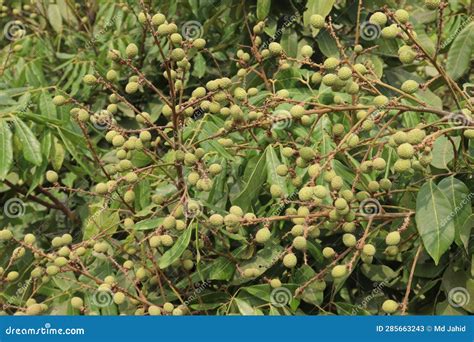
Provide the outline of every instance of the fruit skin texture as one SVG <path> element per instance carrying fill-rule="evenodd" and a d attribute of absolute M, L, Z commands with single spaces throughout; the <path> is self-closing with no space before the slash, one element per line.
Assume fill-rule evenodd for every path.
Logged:
<path fill-rule="evenodd" d="M 380 12 L 376 12 L 370 17 L 369 22 L 376 25 L 383 26 L 387 23 L 387 17 L 384 13 Z"/>
<path fill-rule="evenodd" d="M 320 15 L 316 14 L 312 14 L 310 18 L 310 24 L 316 29 L 320 29 L 324 28 L 325 24 L 325 18 Z"/>
<path fill-rule="evenodd" d="M 271 235 L 271 233 L 269 229 L 267 228 L 262 228 L 258 230 L 256 234 L 255 239 L 257 242 L 262 244 L 266 242 L 270 239 Z"/>
<path fill-rule="evenodd" d="M 339 278 L 343 277 L 346 275 L 347 271 L 347 269 L 345 265 L 337 265 L 332 269 L 331 273 L 332 277 L 336 279 Z"/>
<path fill-rule="evenodd" d="M 416 81 L 412 80 L 408 80 L 404 82 L 401 87 L 401 90 L 409 94 L 413 94 L 414 93 L 419 89 L 419 85 Z"/>
<path fill-rule="evenodd" d="M 385 313 L 389 313 L 390 314 L 394 313 L 398 310 L 399 304 L 393 300 L 388 299 L 387 301 L 386 299 L 382 305 L 382 309 Z"/>
<path fill-rule="evenodd" d="M 409 13 L 405 10 L 401 9 L 397 9 L 395 13 L 395 18 L 398 20 L 403 24 L 408 22 L 409 18 Z"/>
<path fill-rule="evenodd" d="M 274 55 L 278 55 L 282 53 L 283 50 L 280 44 L 275 42 L 271 42 L 268 47 L 270 52 Z"/>
<path fill-rule="evenodd" d="M 82 299 L 83 298 L 77 297 L 73 297 L 71 300 L 71 306 L 74 308 L 79 309 L 83 307 L 84 303 Z"/>
<path fill-rule="evenodd" d="M 410 160 L 406 159 L 400 159 L 395 162 L 394 167 L 395 172 L 404 172 L 408 171 L 411 167 L 411 163 Z"/>
<path fill-rule="evenodd" d="M 52 183 L 56 183 L 58 180 L 58 174 L 54 171 L 50 170 L 46 172 L 46 178 L 48 182 Z"/>
<path fill-rule="evenodd" d="M 442 0 L 425 0 L 425 5 L 428 9 L 433 10 L 439 8 L 441 1 Z"/>
<path fill-rule="evenodd" d="M 395 232 L 389 232 L 391 233 L 387 234 L 385 241 L 387 245 L 392 246 L 397 245 L 400 243 L 401 237 L 399 232 L 397 231 L 393 231 Z"/>
<path fill-rule="evenodd" d="M 415 151 L 412 145 L 408 143 L 402 143 L 397 149 L 397 153 L 400 158 L 407 159 L 411 159 L 413 156 Z"/>
<path fill-rule="evenodd" d="M 285 267 L 289 268 L 293 268 L 296 266 L 297 262 L 297 258 L 294 253 L 290 253 L 286 255 L 285 255 L 283 259 L 283 263 Z"/>
<path fill-rule="evenodd" d="M 463 134 L 464 136 L 465 137 L 469 139 L 474 139 L 474 129 L 469 129 L 465 130 Z"/>
<path fill-rule="evenodd" d="M 295 249 L 300 250 L 305 250 L 307 245 L 307 243 L 306 238 L 305 238 L 302 236 L 298 236 L 296 237 L 295 237 L 292 244 Z"/>

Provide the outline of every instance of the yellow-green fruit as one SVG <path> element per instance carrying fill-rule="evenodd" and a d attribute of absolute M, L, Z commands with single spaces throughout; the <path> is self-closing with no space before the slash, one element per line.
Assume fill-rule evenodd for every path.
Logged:
<path fill-rule="evenodd" d="M 276 42 L 273 42 L 269 44 L 268 48 L 271 54 L 275 55 L 279 55 L 281 54 L 283 50 L 280 44 Z"/>
<path fill-rule="evenodd" d="M 324 68 L 330 70 L 332 70 L 336 68 L 340 64 L 340 60 L 334 57 L 328 57 L 324 62 Z"/>
<path fill-rule="evenodd" d="M 408 171 L 411 167 L 411 163 L 410 160 L 406 159 L 398 159 L 394 164 L 394 168 L 395 172 L 399 172 L 399 173 Z"/>
<path fill-rule="evenodd" d="M 288 168 L 287 166 L 282 164 L 282 165 L 277 166 L 276 171 L 276 172 L 279 176 L 283 176 L 282 177 L 287 175 L 288 173 Z"/>
<path fill-rule="evenodd" d="M 282 187 L 276 184 L 272 184 L 270 188 L 270 192 L 273 198 L 279 198 L 283 196 L 283 192 Z"/>
<path fill-rule="evenodd" d="M 316 29 L 321 29 L 325 27 L 325 18 L 320 15 L 316 14 L 312 14 L 310 18 L 310 24 Z"/>
<path fill-rule="evenodd" d="M 66 101 L 65 97 L 61 95 L 58 95 L 54 97 L 52 101 L 54 105 L 59 106 L 63 105 Z"/>
<path fill-rule="evenodd" d="M 407 133 L 401 131 L 396 133 L 393 136 L 394 142 L 398 145 L 400 145 L 408 141 L 408 137 Z"/>
<path fill-rule="evenodd" d="M 152 23 L 154 26 L 158 26 L 166 22 L 166 18 L 164 14 L 160 13 L 158 13 L 154 15 L 153 16 L 151 19 Z"/>
<path fill-rule="evenodd" d="M 203 49 L 205 47 L 206 43 L 205 39 L 199 38 L 193 41 L 193 47 L 199 50 Z"/>
<path fill-rule="evenodd" d="M 321 185 L 318 185 L 313 188 L 313 192 L 315 196 L 321 199 L 325 198 L 327 196 L 328 192 L 327 188 Z"/>
<path fill-rule="evenodd" d="M 124 293 L 120 292 L 116 292 L 113 297 L 113 302 L 114 300 L 115 304 L 119 305 L 125 302 L 126 297 Z"/>
<path fill-rule="evenodd" d="M 310 147 L 303 147 L 299 149 L 299 153 L 302 159 L 306 161 L 312 160 L 315 156 L 316 155 L 314 150 Z"/>
<path fill-rule="evenodd" d="M 385 239 L 386 244 L 390 246 L 394 246 L 399 244 L 401 239 L 400 233 L 397 231 L 392 232 L 388 233 Z"/>
<path fill-rule="evenodd" d="M 368 183 L 368 187 L 367 187 L 369 192 L 374 193 L 378 191 L 380 187 L 379 183 L 376 181 L 371 181 Z"/>
<path fill-rule="evenodd" d="M 213 214 L 209 219 L 210 224 L 216 227 L 222 226 L 222 225 L 224 222 L 224 218 L 219 214 Z"/>
<path fill-rule="evenodd" d="M 12 282 L 19 278 L 19 273 L 15 271 L 12 271 L 8 273 L 6 279 L 8 280 L 6 281 Z"/>
<path fill-rule="evenodd" d="M 275 279 L 271 279 L 270 284 L 272 288 L 278 288 L 282 286 L 282 285 L 281 281 L 277 278 L 273 278 Z"/>
<path fill-rule="evenodd" d="M 148 314 L 151 316 L 157 316 L 162 314 L 161 311 L 160 307 L 153 305 L 148 308 Z"/>
<path fill-rule="evenodd" d="M 167 216 L 163 221 L 163 227 L 168 230 L 171 229 L 175 228 L 176 224 L 176 220 L 174 216 Z"/>
<path fill-rule="evenodd" d="M 391 39 L 396 38 L 398 34 L 400 31 L 396 24 L 395 25 L 391 25 L 382 29 L 381 34 L 384 39 Z"/>
<path fill-rule="evenodd" d="M 415 151 L 413 146 L 411 144 L 407 143 L 402 143 L 397 149 L 397 153 L 400 158 L 407 159 L 411 159 L 414 155 Z"/>
<path fill-rule="evenodd" d="M 126 86 L 125 91 L 126 93 L 131 94 L 136 93 L 138 90 L 139 84 L 136 82 L 129 82 Z"/>
<path fill-rule="evenodd" d="M 67 265 L 68 261 L 65 257 L 57 257 L 56 259 L 55 257 L 54 263 L 56 266 L 61 267 Z"/>
<path fill-rule="evenodd" d="M 409 49 L 410 50 L 406 49 L 407 50 L 404 50 L 399 53 L 399 57 L 400 61 L 404 64 L 409 64 L 413 63 L 416 57 L 416 53 L 413 50 Z"/>
<path fill-rule="evenodd" d="M 309 187 L 304 187 L 298 192 L 298 196 L 301 201 L 308 201 L 312 199 L 313 197 L 313 188 Z"/>
<path fill-rule="evenodd" d="M 138 53 L 138 48 L 136 44 L 132 43 L 126 47 L 126 48 L 125 52 L 128 58 L 134 58 Z"/>
<path fill-rule="evenodd" d="M 246 278 L 252 278 L 258 276 L 258 269 L 254 268 L 248 268 L 244 270 L 243 275 Z"/>
<path fill-rule="evenodd" d="M 46 268 L 46 272 L 48 275 L 53 276 L 57 274 L 58 272 L 59 274 L 60 268 L 55 265 L 51 265 Z"/>
<path fill-rule="evenodd" d="M 269 229 L 267 228 L 262 228 L 258 230 L 255 237 L 256 242 L 263 244 L 269 240 L 271 236 L 271 233 Z"/>
<path fill-rule="evenodd" d="M 313 50 L 310 45 L 306 45 L 301 48 L 301 55 L 304 57 L 309 57 L 313 54 Z"/>
<path fill-rule="evenodd" d="M 150 247 L 155 248 L 156 248 L 161 245 L 161 236 L 152 236 L 149 240 Z"/>
<path fill-rule="evenodd" d="M 338 77 L 342 80 L 347 80 L 351 78 L 352 76 L 352 70 L 348 67 L 344 66 L 340 68 L 338 72 Z"/>
<path fill-rule="evenodd" d="M 38 315 L 42 312 L 42 305 L 40 304 L 36 304 L 36 303 L 27 307 L 26 312 L 25 310 L 26 315 L 31 315 L 29 316 Z"/>
<path fill-rule="evenodd" d="M 347 269 L 345 265 L 337 265 L 332 269 L 331 274 L 333 278 L 339 278 L 344 277 L 347 273 Z"/>
<path fill-rule="evenodd" d="M 332 190 L 339 190 L 343 187 L 344 183 L 343 178 L 339 176 L 336 176 L 332 178 L 330 182 Z"/>
<path fill-rule="evenodd" d="M 343 244 L 347 247 L 352 247 L 356 245 L 357 241 L 356 237 L 353 234 L 347 233 L 343 235 Z"/>
<path fill-rule="evenodd" d="M 379 157 L 380 158 L 377 158 L 372 161 L 372 165 L 375 170 L 381 171 L 385 169 L 386 165 L 386 163 L 384 159 Z"/>
<path fill-rule="evenodd" d="M 179 48 L 176 48 L 172 50 L 171 54 L 171 58 L 176 61 L 180 61 L 184 59 L 186 55 L 183 49 Z"/>
<path fill-rule="evenodd" d="M 363 251 L 364 254 L 368 256 L 374 256 L 376 251 L 375 247 L 371 244 L 365 244 L 362 251 Z"/>
<path fill-rule="evenodd" d="M 383 95 L 378 95 L 380 96 L 376 96 L 373 100 L 374 105 L 377 107 L 382 107 L 388 104 L 389 101 L 387 97 Z"/>
<path fill-rule="evenodd" d="M 161 243 L 166 247 L 171 247 L 174 243 L 174 242 L 173 238 L 169 235 L 166 234 L 161 236 Z"/>
<path fill-rule="evenodd" d="M 290 113 L 292 117 L 297 119 L 302 117 L 305 113 L 305 110 L 303 106 L 299 105 L 295 105 L 290 109 Z"/>
<path fill-rule="evenodd" d="M 426 136 L 426 132 L 423 130 L 418 128 L 414 128 L 407 133 L 407 142 L 411 144 L 418 144 L 422 142 Z"/>
<path fill-rule="evenodd" d="M 213 175 L 217 175 L 221 173 L 222 171 L 222 166 L 219 164 L 211 164 L 209 167 L 209 172 Z"/>
<path fill-rule="evenodd" d="M 469 139 L 474 139 L 474 129 L 466 129 L 463 133 L 464 137 L 465 137 Z"/>
<path fill-rule="evenodd" d="M 439 8 L 441 1 L 442 0 L 425 0 L 425 5 L 428 9 L 433 10 Z"/>
<path fill-rule="evenodd" d="M 135 194 L 133 190 L 129 190 L 125 192 L 124 197 L 124 201 L 127 203 L 132 203 L 135 199 Z"/>
<path fill-rule="evenodd" d="M 339 210 L 343 210 L 343 209 L 347 208 L 348 204 L 346 200 L 343 198 L 337 198 L 334 203 L 335 208 Z"/>
<path fill-rule="evenodd" d="M 409 94 L 411 94 L 416 93 L 416 92 L 419 88 L 419 83 L 413 80 L 408 80 L 404 82 L 401 87 L 401 90 Z"/>
<path fill-rule="evenodd" d="M 76 309 L 81 309 L 83 307 L 84 303 L 82 298 L 78 297 L 73 297 L 70 302 L 71 302 L 71 306 Z"/>
<path fill-rule="evenodd" d="M 333 258 L 335 256 L 335 252 L 333 248 L 329 247 L 325 247 L 322 252 L 324 257 L 330 259 L 328 258 Z"/>
<path fill-rule="evenodd" d="M 396 301 L 392 300 L 388 299 L 390 300 L 385 300 L 383 304 L 382 305 L 382 309 L 385 313 L 389 313 L 390 314 L 395 313 L 398 309 L 399 305 Z"/>
<path fill-rule="evenodd" d="M 171 303 L 167 302 L 168 303 L 164 303 L 163 308 L 163 310 L 169 313 L 171 313 L 173 311 L 174 307 L 175 306 Z"/>
<path fill-rule="evenodd" d="M 380 12 L 376 12 L 370 17 L 369 22 L 376 25 L 383 26 L 387 23 L 387 17 L 384 13 Z"/>
<path fill-rule="evenodd" d="M 83 77 L 83 82 L 88 85 L 92 85 L 92 84 L 96 83 L 97 80 L 95 76 L 90 74 L 88 74 Z"/>
<path fill-rule="evenodd" d="M 392 182 L 389 179 L 385 178 L 383 180 L 382 178 L 379 182 L 381 189 L 386 191 L 390 190 L 392 186 Z"/>
<path fill-rule="evenodd" d="M 292 244 L 293 247 L 298 250 L 305 250 L 307 246 L 307 241 L 305 237 L 301 236 L 298 236 L 294 238 Z"/>
<path fill-rule="evenodd" d="M 408 22 L 409 18 L 409 13 L 405 10 L 401 9 L 397 9 L 395 13 L 395 18 L 403 24 Z"/>
<path fill-rule="evenodd" d="M 54 171 L 50 170 L 46 172 L 46 178 L 48 182 L 52 183 L 56 183 L 58 180 L 58 174 Z"/>
<path fill-rule="evenodd" d="M 294 253 L 290 253 L 286 255 L 285 255 L 283 259 L 283 263 L 285 267 L 289 268 L 293 268 L 296 266 L 297 262 L 297 258 Z"/>

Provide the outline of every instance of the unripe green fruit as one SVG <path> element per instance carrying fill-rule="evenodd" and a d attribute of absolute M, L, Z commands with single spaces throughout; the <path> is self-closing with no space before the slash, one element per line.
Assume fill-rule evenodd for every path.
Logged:
<path fill-rule="evenodd" d="M 188 152 L 186 152 L 184 157 L 184 161 L 186 165 L 195 165 L 198 160 L 196 156 L 192 153 Z"/>
<path fill-rule="evenodd" d="M 134 202 L 135 198 L 135 194 L 133 190 L 129 190 L 125 192 L 124 196 L 124 200 L 126 203 L 130 203 Z"/>
<path fill-rule="evenodd" d="M 294 236 L 300 236 L 304 234 L 304 227 L 302 225 L 296 224 L 298 225 L 293 226 L 291 230 L 291 234 Z"/>
<path fill-rule="evenodd" d="M 298 193 L 299 199 L 302 201 L 308 201 L 312 199 L 313 195 L 313 189 L 310 187 L 303 187 Z"/>
<path fill-rule="evenodd" d="M 357 53 L 361 53 L 363 50 L 363 46 L 359 44 L 357 44 L 354 48 L 354 52 Z"/>
<path fill-rule="evenodd" d="M 376 181 L 371 181 L 368 183 L 368 187 L 367 187 L 369 192 L 374 193 L 378 191 L 380 187 L 379 183 Z"/>
<path fill-rule="evenodd" d="M 12 271 L 8 273 L 6 279 L 7 281 L 12 282 L 18 279 L 19 277 L 19 273 L 15 271 Z"/>
<path fill-rule="evenodd" d="M 328 57 L 324 62 L 324 68 L 328 70 L 333 70 L 339 66 L 340 62 L 340 60 L 334 57 Z"/>
<path fill-rule="evenodd" d="M 5 241 L 9 240 L 13 237 L 13 233 L 9 230 L 7 229 L 4 229 L 0 230 L 0 239 L 1 241 Z"/>
<path fill-rule="evenodd" d="M 27 307 L 26 312 L 25 310 L 26 315 L 34 316 L 35 315 L 39 315 L 42 311 L 42 305 L 40 304 L 36 304 L 36 303 L 29 306 Z"/>
<path fill-rule="evenodd" d="M 234 97 L 239 100 L 245 100 L 247 98 L 247 94 L 246 90 L 240 87 L 237 87 L 234 91 Z"/>
<path fill-rule="evenodd" d="M 114 303 L 118 305 L 123 304 L 125 301 L 125 294 L 122 293 L 122 292 L 118 292 L 114 294 Z"/>
<path fill-rule="evenodd" d="M 297 262 L 297 258 L 294 253 L 290 253 L 286 255 L 285 255 L 283 259 L 283 263 L 285 267 L 289 268 L 293 268 L 296 266 Z"/>
<path fill-rule="evenodd" d="M 390 246 L 398 245 L 400 243 L 401 237 L 399 232 L 398 231 L 395 231 L 388 233 L 385 239 L 386 244 Z"/>
<path fill-rule="evenodd" d="M 82 298 L 78 297 L 73 297 L 70 302 L 71 302 L 71 306 L 76 309 L 81 309 L 83 307 L 84 303 Z"/>
<path fill-rule="evenodd" d="M 322 77 L 321 73 L 317 72 L 316 72 L 312 74 L 311 79 L 310 78 L 311 83 L 316 85 L 321 83 L 322 79 Z"/>
<path fill-rule="evenodd" d="M 138 90 L 139 84 L 136 82 L 130 82 L 126 85 L 125 92 L 128 94 L 133 94 L 137 92 Z"/>
<path fill-rule="evenodd" d="M 333 258 L 335 256 L 335 252 L 333 248 L 329 247 L 325 247 L 322 252 L 322 253 L 324 257 L 330 259 L 328 258 Z"/>
<path fill-rule="evenodd" d="M 170 313 L 173 311 L 174 307 L 175 306 L 171 303 L 167 302 L 168 303 L 164 303 L 163 308 L 164 311 Z"/>
<path fill-rule="evenodd" d="M 336 279 L 344 277 L 347 273 L 347 269 L 345 265 L 337 265 L 332 269 L 331 274 L 331 276 Z"/>
<path fill-rule="evenodd" d="M 386 165 L 386 161 L 382 158 L 379 157 L 379 158 L 374 159 L 372 162 L 372 167 L 376 170 L 381 171 L 385 169 Z"/>
<path fill-rule="evenodd" d="M 416 93 L 419 88 L 419 83 L 413 80 L 408 80 L 404 82 L 401 87 L 401 90 L 409 94 L 411 94 Z"/>
<path fill-rule="evenodd" d="M 46 272 L 49 276 L 53 276 L 59 273 L 60 270 L 59 267 L 58 267 L 54 265 L 51 265 L 46 268 Z"/>
<path fill-rule="evenodd" d="M 175 45 L 177 45 L 181 44 L 183 39 L 181 35 L 178 33 L 173 33 L 170 37 L 171 42 Z"/>
<path fill-rule="evenodd" d="M 46 178 L 48 182 L 52 183 L 56 183 L 58 180 L 58 174 L 54 171 L 50 170 L 46 172 Z"/>
<path fill-rule="evenodd" d="M 398 145 L 400 145 L 408 141 L 408 137 L 407 133 L 400 131 L 393 135 L 394 142 Z"/>
<path fill-rule="evenodd" d="M 293 118 L 298 119 L 302 117 L 304 115 L 305 111 L 304 107 L 300 105 L 295 105 L 290 109 L 290 113 Z"/>
<path fill-rule="evenodd" d="M 54 97 L 52 101 L 54 105 L 59 106 L 63 105 L 66 101 L 66 98 L 65 97 L 61 95 L 58 95 Z"/>
<path fill-rule="evenodd" d="M 376 251 L 375 247 L 371 244 L 365 244 L 362 251 L 365 255 L 370 256 L 374 256 Z"/>
<path fill-rule="evenodd" d="M 133 183 L 137 181 L 138 179 L 138 175 L 134 172 L 130 172 L 125 176 L 125 180 L 129 183 Z"/>
<path fill-rule="evenodd" d="M 336 124 L 332 127 L 332 131 L 333 135 L 338 136 L 340 136 L 344 134 L 344 125 L 340 124 Z"/>
<path fill-rule="evenodd" d="M 396 246 L 388 246 L 385 250 L 385 252 L 384 253 L 389 256 L 393 257 L 397 256 L 399 252 L 399 248 Z"/>
<path fill-rule="evenodd" d="M 399 53 L 399 60 L 404 64 L 409 64 L 413 63 L 416 57 L 416 53 L 410 48 L 411 49 L 404 50 Z"/>
<path fill-rule="evenodd" d="M 440 5 L 441 1 L 442 0 L 425 0 L 425 5 L 428 9 L 433 10 L 438 9 Z"/>
<path fill-rule="evenodd" d="M 310 147 L 303 147 L 299 149 L 299 153 L 302 159 L 306 161 L 312 160 L 315 156 L 316 155 L 314 150 Z"/>
<path fill-rule="evenodd" d="M 171 54 L 171 58 L 176 61 L 180 61 L 184 59 L 186 55 L 183 49 L 179 48 L 176 48 L 172 50 Z"/>
<path fill-rule="evenodd" d="M 274 288 L 280 288 L 282 285 L 281 281 L 277 278 L 273 278 L 275 279 L 271 279 L 270 284 L 271 287 Z"/>
<path fill-rule="evenodd" d="M 384 13 L 380 12 L 376 12 L 370 17 L 369 22 L 376 25 L 380 26 L 384 26 L 387 22 L 387 17 Z"/>
<path fill-rule="evenodd" d="M 381 189 L 386 191 L 390 190 L 392 186 L 392 182 L 389 179 L 385 178 L 383 180 L 382 178 L 379 182 Z"/>
<path fill-rule="evenodd" d="M 327 188 L 321 185 L 318 185 L 313 188 L 313 192 L 315 196 L 321 199 L 323 199 L 327 196 L 328 192 Z"/>
<path fill-rule="evenodd" d="M 136 278 L 139 280 L 144 280 L 148 275 L 146 269 L 142 267 L 141 267 L 139 268 L 138 268 L 135 274 Z"/>
<path fill-rule="evenodd" d="M 397 149 L 397 153 L 400 158 L 407 159 L 411 159 L 414 155 L 415 151 L 412 145 L 408 143 L 402 143 Z"/>
<path fill-rule="evenodd" d="M 149 240 L 150 247 L 155 248 L 159 247 L 161 244 L 161 236 L 152 236 Z"/>
<path fill-rule="evenodd" d="M 68 260 L 64 257 L 57 257 L 56 259 L 55 257 L 54 264 L 59 267 L 60 267 L 64 266 L 68 264 Z"/>
<path fill-rule="evenodd" d="M 278 175 L 283 177 L 287 175 L 288 173 L 288 167 L 286 165 L 282 164 L 278 166 L 277 165 L 276 172 Z"/>
<path fill-rule="evenodd" d="M 338 77 L 342 80 L 347 80 L 351 78 L 352 76 L 352 70 L 348 67 L 344 66 L 340 68 L 338 72 Z"/>
<path fill-rule="evenodd" d="M 199 38 L 193 41 L 193 47 L 199 50 L 204 49 L 205 45 L 206 45 L 206 41 L 204 39 L 200 38 Z"/>
<path fill-rule="evenodd" d="M 382 107 L 388 104 L 389 100 L 386 96 L 382 95 L 378 95 L 380 96 L 376 96 L 373 100 L 373 104 L 377 107 Z"/>
<path fill-rule="evenodd" d="M 401 9 L 397 9 L 395 13 L 395 18 L 403 24 L 407 23 L 409 20 L 409 13 L 405 10 Z"/>
<path fill-rule="evenodd" d="M 335 200 L 334 205 L 336 208 L 337 209 L 342 210 L 346 208 L 347 208 L 348 205 L 346 200 L 343 198 L 339 198 Z"/>
<path fill-rule="evenodd" d="M 115 135 L 112 140 L 112 145 L 115 147 L 119 147 L 123 146 L 125 142 L 125 138 L 122 135 L 118 134 L 119 135 Z"/>
<path fill-rule="evenodd" d="M 83 82 L 87 85 L 91 85 L 95 84 L 97 80 L 95 76 L 90 74 L 88 74 L 83 77 Z"/>
<path fill-rule="evenodd" d="M 219 164 L 211 164 L 209 167 L 209 172 L 213 175 L 217 175 L 221 173 L 222 171 L 222 166 Z"/>
<path fill-rule="evenodd" d="M 390 314 L 394 313 L 398 310 L 399 304 L 393 300 L 388 299 L 390 300 L 385 300 L 383 304 L 382 305 L 382 309 L 385 313 L 389 313 Z"/>
<path fill-rule="evenodd" d="M 474 139 L 474 129 L 466 129 L 463 133 L 464 137 L 465 137 L 469 139 Z"/>
<path fill-rule="evenodd" d="M 422 142 L 426 136 L 426 132 L 423 130 L 418 128 L 414 128 L 407 133 L 407 142 L 413 145 L 414 144 L 418 144 Z"/>
<path fill-rule="evenodd" d="M 176 220 L 174 216 L 167 216 L 163 221 L 163 227 L 168 230 L 175 228 L 176 224 Z"/>
<path fill-rule="evenodd" d="M 357 241 L 356 237 L 353 234 L 347 233 L 343 235 L 343 244 L 347 247 L 352 247 L 356 245 Z"/>
<path fill-rule="evenodd" d="M 31 271 L 31 277 L 34 278 L 38 278 L 42 276 L 43 271 L 41 267 L 37 267 Z M 0 274 L 1 276 L 1 271 Z"/>
<path fill-rule="evenodd" d="M 286 147 L 282 149 L 282 155 L 287 158 L 289 158 L 293 156 L 295 152 L 295 150 L 290 147 Z"/>
<path fill-rule="evenodd" d="M 411 167 L 411 163 L 410 160 L 406 159 L 398 159 L 394 164 L 394 168 L 395 172 L 400 173 L 408 171 Z"/>
<path fill-rule="evenodd" d="M 108 188 L 106 184 L 104 183 L 98 183 L 95 188 L 95 191 L 99 194 L 104 194 L 108 192 Z"/>
<path fill-rule="evenodd" d="M 298 236 L 294 238 L 292 244 L 293 247 L 298 250 L 305 250 L 307 246 L 307 241 L 305 237 L 301 236 Z"/>
<path fill-rule="evenodd" d="M 271 236 L 271 233 L 269 229 L 267 228 L 262 228 L 258 230 L 255 237 L 256 242 L 263 244 L 269 240 Z"/>
<path fill-rule="evenodd" d="M 396 24 L 395 25 L 391 25 L 382 29 L 381 34 L 381 36 L 385 39 L 391 39 L 396 38 L 398 34 L 400 31 Z"/>
<path fill-rule="evenodd" d="M 331 183 L 330 184 L 332 189 L 335 190 L 339 190 L 343 187 L 344 183 L 343 178 L 339 176 L 336 176 L 331 179 Z"/>
<path fill-rule="evenodd" d="M 310 18 L 310 24 L 316 29 L 321 29 L 325 27 L 325 18 L 320 15 L 316 14 L 312 14 Z"/>
<path fill-rule="evenodd" d="M 276 184 L 272 184 L 270 188 L 270 192 L 273 198 L 279 198 L 283 196 L 283 192 L 282 188 L 278 185 Z"/>
<path fill-rule="evenodd" d="M 342 227 L 343 231 L 349 233 L 354 232 L 356 228 L 356 224 L 353 222 L 345 222 Z"/>
<path fill-rule="evenodd" d="M 148 314 L 151 316 L 157 316 L 162 314 L 161 311 L 161 310 L 158 306 L 152 305 L 148 308 Z"/>
<path fill-rule="evenodd" d="M 246 278 L 252 278 L 258 276 L 258 269 L 254 268 L 248 268 L 244 270 L 243 275 Z"/>
<path fill-rule="evenodd" d="M 158 26 L 161 25 L 166 22 L 166 18 L 164 14 L 160 13 L 158 13 L 152 16 L 151 21 L 154 26 Z"/>
<path fill-rule="evenodd" d="M 350 147 L 354 147 L 358 145 L 360 140 L 358 135 L 353 133 L 348 137 L 347 142 L 348 146 Z"/>
<path fill-rule="evenodd" d="M 268 47 L 269 50 L 272 55 L 279 55 L 281 54 L 283 50 L 280 44 L 276 42 L 271 42 Z"/>
<path fill-rule="evenodd" d="M 301 48 L 301 55 L 304 57 L 309 57 L 313 54 L 313 50 L 311 46 L 307 45 L 306 45 Z"/>
<path fill-rule="evenodd" d="M 109 245 L 105 242 L 98 242 L 94 244 L 93 248 L 96 253 L 106 253 L 109 247 Z"/>

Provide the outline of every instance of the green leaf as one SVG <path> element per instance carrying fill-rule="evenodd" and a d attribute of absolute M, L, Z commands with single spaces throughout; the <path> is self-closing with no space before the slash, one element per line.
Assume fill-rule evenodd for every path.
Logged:
<path fill-rule="evenodd" d="M 472 212 L 471 201 L 471 197 L 469 189 L 464 183 L 453 176 L 444 179 L 438 184 L 439 189 L 445 194 L 450 202 L 453 209 L 452 216 L 448 219 L 454 221 L 455 229 L 455 241 L 458 246 L 463 246 L 467 249 L 471 227 L 469 223 L 465 224 Z"/>
<path fill-rule="evenodd" d="M 84 229 L 83 239 L 86 240 L 91 238 L 100 233 L 104 233 L 109 236 L 116 232 L 120 219 L 118 212 L 109 208 L 103 207 L 99 204 L 95 203 L 91 209 L 89 217 L 86 219 Z"/>
<path fill-rule="evenodd" d="M 257 0 L 257 18 L 260 20 L 264 20 L 267 16 L 270 10 L 271 4 L 271 0 Z"/>
<path fill-rule="evenodd" d="M 474 46 L 474 23 L 471 23 L 463 29 L 455 39 L 449 51 L 446 66 L 447 72 L 453 79 L 457 79 L 464 75 L 468 71 L 471 60 L 471 56 L 473 52 Z"/>
<path fill-rule="evenodd" d="M 22 144 L 23 154 L 26 160 L 32 163 L 37 166 L 41 165 L 42 160 L 41 149 L 40 143 L 30 129 L 22 120 L 17 117 L 15 117 L 14 121 L 16 134 L 20 140 Z"/>
<path fill-rule="evenodd" d="M 172 248 L 165 252 L 161 257 L 158 262 L 158 266 L 162 269 L 164 269 L 168 267 L 177 260 L 181 256 L 188 246 L 189 244 L 192 233 L 194 230 L 191 223 L 188 227 L 178 239 L 175 243 Z"/>
<path fill-rule="evenodd" d="M 439 136 L 435 141 L 433 145 L 433 152 L 432 150 L 433 159 L 431 165 L 439 169 L 448 169 L 448 164 L 453 160 L 455 155 L 453 145 L 449 139 L 444 136 Z M 458 137 L 453 137 L 451 138 L 454 142 L 454 146 L 457 148 L 459 146 L 460 138 Z"/>
<path fill-rule="evenodd" d="M 288 191 L 286 183 L 286 178 L 279 176 L 276 172 L 276 168 L 281 164 L 275 151 L 273 147 L 269 145 L 266 150 L 266 162 L 267 178 L 267 182 L 272 185 L 279 185 L 285 195 L 288 195 Z"/>
<path fill-rule="evenodd" d="M 62 18 L 60 10 L 57 4 L 50 4 L 48 7 L 48 18 L 51 25 L 56 32 L 61 33 L 63 28 L 62 22 Z"/>
<path fill-rule="evenodd" d="M 296 58 L 298 53 L 298 36 L 296 32 L 292 30 L 285 30 L 283 33 L 282 37 L 280 42 L 282 47 L 285 52 L 289 57 Z"/>
<path fill-rule="evenodd" d="M 194 58 L 194 67 L 192 75 L 198 77 L 198 78 L 202 78 L 205 75 L 206 71 L 206 61 L 202 54 L 198 52 Z"/>
<path fill-rule="evenodd" d="M 452 209 L 451 204 L 444 194 L 431 179 L 422 186 L 417 196 L 416 203 L 416 214 L 415 218 L 418 231 L 422 239 L 425 248 L 428 253 L 433 259 L 437 265 L 442 255 L 447 251 L 454 240 L 455 234 L 454 222 L 448 219 L 452 213 Z"/>
<path fill-rule="evenodd" d="M 159 227 L 162 223 L 164 219 L 165 218 L 160 217 L 160 218 L 147 219 L 139 222 L 134 225 L 134 230 L 144 230 L 155 229 Z"/>
<path fill-rule="evenodd" d="M 11 167 L 13 160 L 12 137 L 12 133 L 7 122 L 4 120 L 0 120 L 0 180 L 4 180 L 8 173 Z"/>

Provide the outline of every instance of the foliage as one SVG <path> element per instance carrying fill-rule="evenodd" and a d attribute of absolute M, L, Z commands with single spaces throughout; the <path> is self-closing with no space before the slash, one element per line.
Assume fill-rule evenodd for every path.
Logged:
<path fill-rule="evenodd" d="M 474 297 L 472 232 L 474 82 L 472 72 L 474 26 L 470 1 L 297 1 L 245 0 L 115 1 L 78 2 L 61 0 L 32 2 L 4 1 L 0 16 L 5 35 L 1 44 L 0 123 L 0 302 L 2 314 L 103 314 L 162 314 L 269 315 L 472 314 Z"/>

